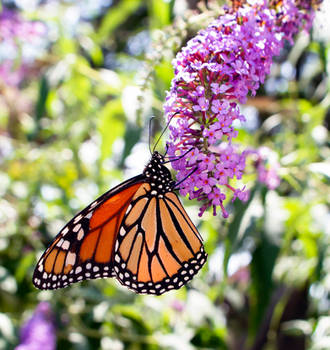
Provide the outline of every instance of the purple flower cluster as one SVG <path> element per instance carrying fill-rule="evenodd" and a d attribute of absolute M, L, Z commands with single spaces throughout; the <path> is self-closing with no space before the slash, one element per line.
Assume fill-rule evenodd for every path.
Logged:
<path fill-rule="evenodd" d="M 3 8 L 0 14 L 0 82 L 3 81 L 6 85 L 16 86 L 22 81 L 29 71 L 34 59 L 39 56 L 42 49 L 45 45 L 45 36 L 46 29 L 43 23 L 35 21 L 29 21 L 25 20 L 15 11 Z"/>
<path fill-rule="evenodd" d="M 211 205 L 215 216 L 217 208 L 221 208 L 223 217 L 229 216 L 223 204 L 230 193 L 233 199 L 247 200 L 248 194 L 244 187 L 240 190 L 235 183 L 241 179 L 245 166 L 246 152 L 241 152 L 233 142 L 238 133 L 233 126 L 234 120 L 245 121 L 236 102 L 245 103 L 249 94 L 254 95 L 270 70 L 273 57 L 279 54 L 285 40 L 292 41 L 293 36 L 304 27 L 310 28 L 313 17 L 311 6 L 307 7 L 305 0 L 300 0 L 304 5 L 299 7 L 299 1 L 285 0 L 278 2 L 278 6 L 270 8 L 266 0 L 247 1 L 247 3 L 236 11 L 229 10 L 190 40 L 184 48 L 178 53 L 174 62 L 175 74 L 170 91 L 167 95 L 164 108 L 167 119 L 171 120 L 170 127 L 170 139 L 168 143 L 168 155 L 177 159 L 171 162 L 173 167 L 177 172 L 177 180 L 182 181 L 180 192 L 183 195 L 189 194 L 189 198 L 202 201 L 200 216 Z"/>
<path fill-rule="evenodd" d="M 277 154 L 267 147 L 264 146 L 257 149 L 250 149 L 245 151 L 245 154 L 250 157 L 251 157 L 254 163 L 254 166 L 257 171 L 258 181 L 266 185 L 268 189 L 272 190 L 278 187 L 280 183 L 280 178 L 278 174 L 280 166 L 279 162 L 277 160 Z"/>
<path fill-rule="evenodd" d="M 50 304 L 46 302 L 41 302 L 37 307 L 32 317 L 25 323 L 21 329 L 20 336 L 21 343 L 14 350 L 55 350 L 56 346 L 56 338 L 54 322 L 53 317 L 53 313 Z"/>

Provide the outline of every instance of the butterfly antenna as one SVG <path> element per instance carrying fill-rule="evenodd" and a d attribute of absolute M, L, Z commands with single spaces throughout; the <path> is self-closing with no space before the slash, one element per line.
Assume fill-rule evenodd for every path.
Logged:
<path fill-rule="evenodd" d="M 166 143 L 165 148 L 165 152 L 163 156 L 165 158 L 167 154 L 169 148 L 168 143 Z"/>
<path fill-rule="evenodd" d="M 198 167 L 197 167 L 195 168 L 186 176 L 181 180 L 175 184 L 175 185 L 174 189 L 177 190 L 180 188 L 178 186 L 182 183 L 195 172 L 198 170 Z"/>
<path fill-rule="evenodd" d="M 176 115 L 180 112 L 175 112 L 170 118 L 166 125 L 166 126 L 157 140 L 153 148 L 153 152 L 152 153 L 156 150 L 155 149 L 159 142 L 162 137 L 166 131 L 169 126 L 170 123 L 175 115 Z"/>
<path fill-rule="evenodd" d="M 151 117 L 149 121 L 149 139 L 148 141 L 149 151 L 152 156 L 153 151 L 152 153 L 151 146 L 151 126 L 152 120 L 156 117 Z"/>
<path fill-rule="evenodd" d="M 175 157 L 177 158 L 173 159 L 170 159 L 164 162 L 161 163 L 163 164 L 167 164 L 167 163 L 176 161 L 181 159 L 190 152 L 194 149 L 193 147 L 189 149 L 185 152 L 179 156 L 167 156 L 168 158 Z M 167 147 L 165 155 L 167 153 L 168 145 L 166 145 Z"/>

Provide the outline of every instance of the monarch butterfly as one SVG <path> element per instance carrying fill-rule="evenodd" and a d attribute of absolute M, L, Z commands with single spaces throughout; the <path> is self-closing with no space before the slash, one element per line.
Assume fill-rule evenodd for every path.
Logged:
<path fill-rule="evenodd" d="M 114 277 L 123 285 L 138 293 L 159 295 L 172 289 L 178 289 L 188 282 L 201 269 L 207 258 L 200 234 L 188 216 L 174 191 L 176 184 L 172 179 L 170 172 L 164 164 L 164 156 L 155 151 L 142 174 L 132 178 L 105 193 L 76 215 L 59 233 L 41 257 L 34 271 L 33 282 L 38 289 L 52 289 L 63 288 L 73 283 L 84 280 L 108 277 Z"/>

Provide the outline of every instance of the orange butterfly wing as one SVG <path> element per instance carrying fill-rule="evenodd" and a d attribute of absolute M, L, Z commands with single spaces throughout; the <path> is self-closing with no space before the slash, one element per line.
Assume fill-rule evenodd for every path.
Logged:
<path fill-rule="evenodd" d="M 101 196 L 73 218 L 60 232 L 39 260 L 33 276 L 33 284 L 40 289 L 53 289 L 62 288 L 79 281 L 104 277 L 115 277 L 122 284 L 138 293 L 161 294 L 172 289 L 177 289 L 189 281 L 201 269 L 207 258 L 200 235 L 188 216 L 174 191 L 175 184 L 168 169 L 164 165 L 164 157 L 155 151 L 150 161 L 142 174 L 123 183 Z"/>
<path fill-rule="evenodd" d="M 204 250 L 201 236 L 189 218 L 177 196 L 174 192 L 168 192 L 163 195 L 152 191 L 149 184 L 143 184 L 137 191 L 132 199 L 131 207 L 128 209 L 121 226 L 115 249 L 114 264 L 114 269 L 117 279 L 124 285 L 138 293 L 161 294 L 172 289 L 177 289 L 188 282 L 201 268 L 207 259 L 207 255 Z"/>
<path fill-rule="evenodd" d="M 71 220 L 60 232 L 49 247 L 44 253 L 40 259 L 35 270 L 33 278 L 33 282 L 36 287 L 40 289 L 55 289 L 65 287 L 72 283 L 88 279 L 114 276 L 113 265 L 113 252 L 117 236 L 122 220 L 129 205 L 134 195 L 142 185 L 143 177 L 138 176 L 123 183 L 103 195 L 88 206 Z"/>

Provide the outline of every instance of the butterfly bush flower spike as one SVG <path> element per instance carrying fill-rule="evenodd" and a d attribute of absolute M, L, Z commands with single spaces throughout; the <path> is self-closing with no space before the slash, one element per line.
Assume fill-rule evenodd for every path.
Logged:
<path fill-rule="evenodd" d="M 250 149 L 246 150 L 246 154 L 253 160 L 255 168 L 257 172 L 259 182 L 265 184 L 269 190 L 274 190 L 279 186 L 280 182 L 280 178 L 278 174 L 279 172 L 280 165 L 277 159 L 277 154 L 267 147 L 261 147 L 257 149 Z"/>
<path fill-rule="evenodd" d="M 34 313 L 30 319 L 25 323 L 21 329 L 20 334 L 20 338 L 21 342 L 14 350 L 56 350 L 56 333 L 54 323 L 54 316 L 49 303 L 47 302 L 42 302 L 38 304 L 38 305 Z"/>
<path fill-rule="evenodd" d="M 254 95 L 269 73 L 273 57 L 279 54 L 286 40 L 292 43 L 294 35 L 300 30 L 310 28 L 314 15 L 311 3 L 304 0 L 286 0 L 280 1 L 250 0 L 236 10 L 229 9 L 195 37 L 178 53 L 174 61 L 175 75 L 164 106 L 166 117 L 171 120 L 168 147 L 169 156 L 182 158 L 171 163 L 177 174 L 177 181 L 185 180 L 180 185 L 180 193 L 201 201 L 200 216 L 208 207 L 213 207 L 213 215 L 220 208 L 224 217 L 229 216 L 223 204 L 227 198 L 238 199 L 244 201 L 248 200 L 248 192 L 245 187 L 237 188 L 237 180 L 241 180 L 245 167 L 245 160 L 248 152 L 242 151 L 234 142 L 238 134 L 232 125 L 235 120 L 242 122 L 246 120 L 240 112 L 238 103 L 245 103 L 249 94 Z M 259 177 L 261 181 L 267 182 L 266 178 L 272 178 L 272 188 L 278 183 L 274 176 L 262 174 L 259 168 Z"/>
<path fill-rule="evenodd" d="M 32 74 L 36 74 L 33 71 L 33 63 L 35 59 L 39 58 L 44 51 L 46 44 L 46 27 L 42 22 L 36 21 L 28 21 L 21 17 L 18 12 L 3 7 L 0 11 L 0 86 L 2 84 L 12 86 L 17 86 L 21 83 L 23 79 Z"/>

